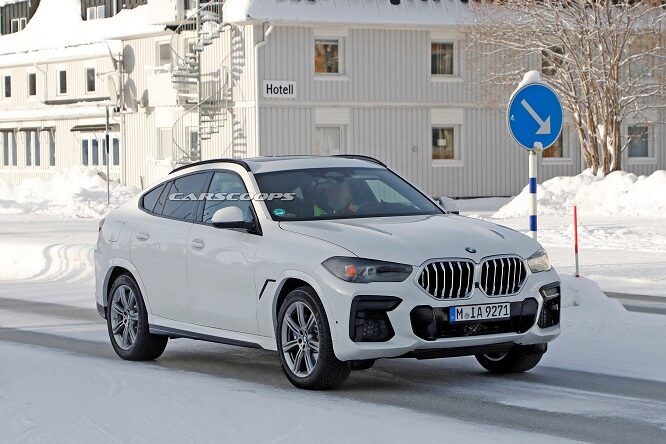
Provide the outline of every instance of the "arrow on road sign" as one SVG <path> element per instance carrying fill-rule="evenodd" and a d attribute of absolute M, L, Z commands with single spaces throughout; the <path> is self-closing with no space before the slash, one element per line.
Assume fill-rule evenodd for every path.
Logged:
<path fill-rule="evenodd" d="M 531 106 L 524 98 L 521 102 L 523 106 L 539 125 L 539 128 L 536 133 L 538 135 L 548 135 L 551 133 L 550 116 L 548 116 L 544 122 L 541 118 Z"/>

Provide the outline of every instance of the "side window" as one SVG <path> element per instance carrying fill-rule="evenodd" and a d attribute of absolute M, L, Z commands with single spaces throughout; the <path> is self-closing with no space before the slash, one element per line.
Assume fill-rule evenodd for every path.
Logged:
<path fill-rule="evenodd" d="M 224 171 L 215 172 L 208 190 L 208 199 L 205 201 L 202 222 L 209 224 L 215 212 L 226 207 L 237 206 L 242 210 L 246 221 L 251 219 L 252 213 L 250 209 L 251 203 L 247 198 L 245 200 L 241 199 L 246 196 L 247 190 L 240 176 L 236 173 Z"/>
<path fill-rule="evenodd" d="M 142 208 L 152 213 L 156 204 L 166 184 L 163 184 L 144 195 L 142 201 Z"/>
<path fill-rule="evenodd" d="M 173 183 L 162 212 L 163 216 L 185 220 L 193 220 L 198 204 L 198 196 L 201 194 L 209 175 L 208 173 L 200 173 L 186 176 L 176 179 Z M 193 194 L 196 199 L 191 199 Z"/>

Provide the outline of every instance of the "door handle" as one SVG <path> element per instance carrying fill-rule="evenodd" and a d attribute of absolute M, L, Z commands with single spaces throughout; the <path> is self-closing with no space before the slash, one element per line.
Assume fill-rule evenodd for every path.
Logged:
<path fill-rule="evenodd" d="M 201 250 L 205 247 L 205 243 L 200 239 L 195 239 L 191 241 L 191 245 L 193 249 Z"/>
<path fill-rule="evenodd" d="M 150 238 L 150 234 L 146 232 L 138 232 L 135 237 L 136 237 L 137 240 L 141 241 L 145 241 L 149 239 Z"/>

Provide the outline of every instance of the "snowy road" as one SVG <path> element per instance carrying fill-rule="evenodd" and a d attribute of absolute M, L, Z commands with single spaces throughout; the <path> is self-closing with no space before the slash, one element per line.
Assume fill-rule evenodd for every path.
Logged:
<path fill-rule="evenodd" d="M 354 373 L 342 389 L 324 394 L 294 390 L 282 374 L 275 353 L 183 340 L 171 341 L 163 357 L 153 363 L 131 363 L 118 360 L 109 344 L 104 323 L 94 308 L 90 255 L 96 232 L 96 221 L 4 215 L 0 220 L 0 407 L 0 442 L 16 443 L 127 442 L 269 442 L 304 441 L 316 433 L 319 442 L 440 442 L 455 439 L 460 442 L 545 442 L 576 441 L 614 443 L 663 442 L 666 435 L 666 382 L 663 340 L 666 335 L 666 316 L 625 312 L 620 306 L 597 306 L 598 301 L 582 299 L 583 305 L 566 307 L 562 337 L 553 343 L 541 366 L 526 375 L 491 377 L 471 358 L 426 361 L 390 360 L 380 361 L 372 370 Z M 626 316 L 626 324 L 614 324 Z"/>
<path fill-rule="evenodd" d="M 161 408 L 160 424 L 178 420 L 179 408 L 188 408 L 178 396 L 184 395 L 179 388 L 170 395 L 172 382 L 185 379 L 200 389 L 228 389 L 242 391 L 273 393 L 274 402 L 284 398 L 306 398 L 318 408 L 323 404 L 334 408 L 367 410 L 371 422 L 380 420 L 373 414 L 391 407 L 405 408 L 392 413 L 420 418 L 425 414 L 435 431 L 440 421 L 462 421 L 460 427 L 481 424 L 477 430 L 487 432 L 489 426 L 528 433 L 541 433 L 575 440 L 614 443 L 641 442 L 662 442 L 666 433 L 666 383 L 574 371 L 543 366 L 526 375 L 498 378 L 487 375 L 469 358 L 434 361 L 394 360 L 381 362 L 372 370 L 354 374 L 342 390 L 324 394 L 296 393 L 283 376 L 274 353 L 179 340 L 171 342 L 164 356 L 154 364 L 134 364 L 121 362 L 115 356 L 105 337 L 104 325 L 93 309 L 7 298 L 3 295 L 19 286 L 3 286 L 0 302 L 3 323 L 11 324 L 0 329 L 0 353 L 5 357 L 0 376 L 0 412 L 18 415 L 11 407 L 32 400 L 21 408 L 29 417 L 43 415 L 38 398 L 48 407 L 56 396 L 66 411 L 80 415 L 86 412 L 85 405 L 75 406 L 84 391 L 87 404 L 103 407 L 108 400 L 114 406 L 119 396 L 132 405 L 151 396 L 168 399 L 177 409 Z M 63 438 L 71 439 L 78 433 L 108 433 L 109 442 L 122 438 L 111 428 L 103 432 L 104 418 L 89 418 L 88 430 L 63 429 Z M 140 379 L 157 377 L 146 390 L 152 393 L 133 393 Z M 29 430 L 9 430 L 0 425 L 0 434 L 9 433 L 9 438 L 30 437 Z M 32 379 L 32 390 L 25 391 L 25 370 Z M 286 434 L 299 435 L 298 425 L 285 429 Z M 393 417 L 381 427 L 397 430 Z M 231 439 L 239 437 L 237 429 L 226 436 Z M 199 401 L 215 406 L 215 401 L 208 398 Z M 406 431 L 412 431 L 412 424 L 405 424 Z M 210 423 L 207 431 L 218 430 Z"/>

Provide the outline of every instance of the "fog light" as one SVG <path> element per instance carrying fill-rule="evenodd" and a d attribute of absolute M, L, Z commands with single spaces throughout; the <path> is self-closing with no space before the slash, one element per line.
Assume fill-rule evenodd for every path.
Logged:
<path fill-rule="evenodd" d="M 350 316 L 350 338 L 355 342 L 384 342 L 390 340 L 395 334 L 387 314 L 390 311 L 394 309 L 401 303 L 401 299 L 395 297 L 373 296 L 358 296 L 353 299 Z"/>
<path fill-rule="evenodd" d="M 559 284 L 553 284 L 541 288 L 540 292 L 544 299 L 544 301 L 539 315 L 538 326 L 543 329 L 552 327 L 558 325 L 560 322 L 560 317 L 561 301 L 560 288 Z"/>

